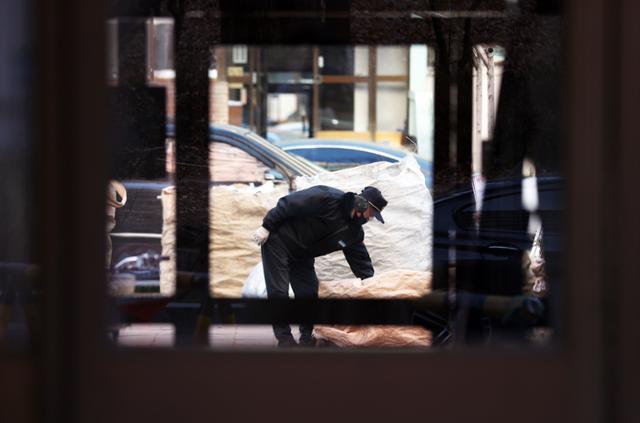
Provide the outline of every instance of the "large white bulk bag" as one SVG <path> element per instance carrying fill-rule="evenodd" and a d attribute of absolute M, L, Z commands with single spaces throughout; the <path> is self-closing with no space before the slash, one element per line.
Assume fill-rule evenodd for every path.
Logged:
<path fill-rule="evenodd" d="M 379 162 L 310 177 L 300 177 L 295 180 L 299 190 L 318 185 L 326 185 L 349 191 L 358 193 L 366 186 L 375 186 L 380 190 L 389 203 L 382 213 L 386 223 L 383 224 L 374 219 L 363 226 L 365 233 L 365 244 L 369 252 L 376 274 L 393 270 L 430 271 L 432 266 L 432 225 L 433 211 L 431 195 L 425 184 L 424 177 L 414 157 L 409 156 L 396 163 Z M 315 259 L 316 272 L 320 281 L 331 281 L 352 278 L 353 275 L 341 250 Z M 243 296 L 253 297 L 266 292 L 262 275 L 256 272 L 248 282 L 253 288 L 244 290 Z"/>
<path fill-rule="evenodd" d="M 213 297 L 239 298 L 244 283 L 254 266 L 261 261 L 261 248 L 252 240 L 251 235 L 261 225 L 265 214 L 277 203 L 278 199 L 288 193 L 288 186 L 282 185 L 275 187 L 271 183 L 257 188 L 245 185 L 229 186 L 214 186 L 210 192 L 210 232 L 209 255 L 210 290 Z"/>
<path fill-rule="evenodd" d="M 161 193 L 161 197 L 163 221 L 161 238 L 162 254 L 163 259 L 160 263 L 160 290 L 163 295 L 171 296 L 175 293 L 176 285 L 176 211 L 175 203 L 176 199 L 176 190 L 175 186 L 170 186 L 163 189 Z"/>
<path fill-rule="evenodd" d="M 288 186 L 268 183 L 258 187 L 238 184 L 231 186 L 215 186 L 210 189 L 209 222 L 209 259 L 210 293 L 214 297 L 240 298 L 243 285 L 252 269 L 261 259 L 260 248 L 251 238 L 252 232 L 261 225 L 264 215 L 276 204 L 277 200 L 288 193 Z M 161 262 L 161 290 L 163 294 L 170 295 L 175 292 L 175 187 L 169 187 L 162 191 L 163 217 L 162 254 L 171 259 Z"/>
<path fill-rule="evenodd" d="M 379 162 L 329 173 L 319 174 L 312 177 L 300 177 L 295 180 L 299 190 L 318 185 L 326 185 L 346 191 L 359 193 L 365 186 L 374 186 L 380 190 L 389 203 L 382 213 L 385 225 L 374 219 L 363 226 L 365 233 L 365 243 L 371 257 L 376 273 L 399 269 L 422 271 L 431 270 L 432 226 L 432 199 L 419 166 L 414 157 L 410 155 L 397 163 Z M 316 259 L 316 270 L 319 280 L 323 281 L 351 278 L 353 275 L 342 252 L 338 251 Z"/>
<path fill-rule="evenodd" d="M 371 299 L 375 298 L 398 299 L 417 299 L 431 291 L 432 276 L 431 272 L 410 271 L 399 269 L 377 274 L 370 278 L 363 280 L 356 278 L 343 279 L 335 281 L 320 282 L 319 287 L 319 297 L 331 299 L 344 298 L 367 298 Z"/>

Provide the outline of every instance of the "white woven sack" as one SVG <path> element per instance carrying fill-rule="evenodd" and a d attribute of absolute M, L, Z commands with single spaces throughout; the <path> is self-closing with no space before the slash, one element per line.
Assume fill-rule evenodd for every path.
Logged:
<path fill-rule="evenodd" d="M 175 206 L 176 196 L 176 190 L 175 186 L 170 186 L 163 189 L 161 193 L 161 197 L 163 216 L 162 237 L 161 235 L 162 255 L 163 259 L 160 263 L 160 292 L 164 295 L 170 296 L 175 293 L 176 285 L 176 254 L 175 250 L 176 246 L 176 210 Z"/>
<path fill-rule="evenodd" d="M 251 233 L 262 224 L 262 220 L 267 211 L 276 205 L 278 199 L 288 193 L 288 187 L 284 185 L 265 184 L 259 187 L 240 184 L 230 186 L 215 186 L 210 189 L 209 221 L 210 229 L 209 254 L 210 294 L 215 297 L 240 298 L 244 282 L 256 264 L 260 262 L 260 247 L 251 240 Z M 162 194 L 163 215 L 162 246 L 162 256 L 169 258 L 160 263 L 160 286 L 162 295 L 171 295 L 175 292 L 176 264 L 175 260 L 176 236 L 175 200 L 176 196 L 175 186 L 163 189 Z"/>

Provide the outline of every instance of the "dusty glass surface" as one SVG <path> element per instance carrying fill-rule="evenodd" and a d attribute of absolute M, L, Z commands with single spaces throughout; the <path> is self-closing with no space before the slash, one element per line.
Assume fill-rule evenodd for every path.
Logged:
<path fill-rule="evenodd" d="M 141 123 L 147 132 L 137 132 L 117 154 L 129 153 L 126 168 L 127 205 L 116 210 L 111 266 L 112 291 L 147 305 L 149 314 L 134 317 L 137 323 L 170 324 L 163 334 L 174 340 L 188 333 L 212 346 L 245 348 L 251 341 L 234 345 L 234 338 L 254 340 L 256 346 L 276 345 L 265 315 L 245 314 L 249 302 L 233 303 L 222 299 L 280 298 L 415 299 L 410 319 L 383 327 L 358 326 L 358 330 L 371 330 L 373 341 L 350 343 L 355 335 L 339 325 L 319 325 L 313 333 L 323 344 L 335 346 L 405 346 L 434 347 L 453 344 L 550 344 L 556 319 L 562 254 L 563 179 L 560 172 L 561 114 L 561 38 L 557 15 L 511 7 L 490 16 L 504 23 L 504 31 L 482 26 L 483 12 L 421 16 L 433 21 L 433 34 L 421 45 L 211 45 L 201 60 L 209 65 L 199 89 L 208 99 L 208 134 L 201 140 L 181 139 L 208 163 L 188 161 L 180 150 L 176 88 L 179 55 L 171 51 L 171 20 L 126 21 L 131 61 L 119 60 L 119 66 L 142 66 L 140 73 L 109 72 L 120 76 L 115 88 L 136 85 L 138 105 L 146 107 Z M 327 185 L 358 194 L 366 185 L 377 186 L 388 201 L 384 225 L 374 220 L 363 227 L 368 267 L 376 270 L 373 278 L 349 260 L 350 243 L 336 238 L 338 247 L 313 250 L 335 234 L 321 231 L 323 217 L 299 211 L 273 223 L 269 217 L 281 198 L 317 185 Z M 308 219 L 295 234 L 317 230 L 308 238 L 283 241 L 287 274 L 276 287 L 270 269 L 261 262 L 292 221 Z M 208 191 L 208 211 L 181 208 L 174 185 L 195 166 L 209 169 L 192 181 Z M 202 221 L 189 224 L 190 248 L 181 247 L 175 235 L 193 215 Z M 117 35 L 118 48 L 108 49 L 112 61 L 122 57 L 123 36 Z M 303 272 L 319 285 L 302 286 Z M 118 308 L 129 315 L 136 302 Z M 505 31 L 521 24 L 519 32 Z M 208 271 L 195 270 L 204 263 Z"/>

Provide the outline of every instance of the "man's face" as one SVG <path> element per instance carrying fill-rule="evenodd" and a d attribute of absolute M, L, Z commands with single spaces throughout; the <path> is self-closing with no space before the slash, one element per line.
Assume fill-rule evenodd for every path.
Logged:
<path fill-rule="evenodd" d="M 362 218 L 366 220 L 366 222 L 370 221 L 374 216 L 373 208 L 370 205 L 365 211 L 360 213 L 358 212 L 355 213 L 356 217 Z"/>
<path fill-rule="evenodd" d="M 374 217 L 374 212 L 372 207 L 370 205 L 367 209 L 363 214 L 365 218 L 369 221 Z"/>

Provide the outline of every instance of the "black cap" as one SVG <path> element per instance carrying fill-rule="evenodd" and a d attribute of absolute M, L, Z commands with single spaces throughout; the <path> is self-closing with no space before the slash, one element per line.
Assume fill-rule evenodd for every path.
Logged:
<path fill-rule="evenodd" d="M 370 186 L 366 186 L 362 191 L 360 195 L 365 198 L 373 209 L 374 215 L 381 223 L 385 223 L 382 217 L 381 213 L 388 203 L 386 199 L 382 195 L 381 191 L 377 188 Z"/>

